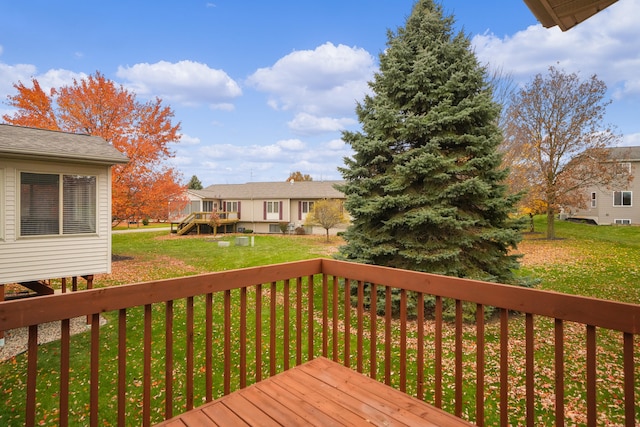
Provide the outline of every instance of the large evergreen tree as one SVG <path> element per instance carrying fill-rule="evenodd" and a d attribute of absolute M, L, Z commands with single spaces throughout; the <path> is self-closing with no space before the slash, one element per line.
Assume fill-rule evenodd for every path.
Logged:
<path fill-rule="evenodd" d="M 507 172 L 499 169 L 501 158 L 497 149 L 502 139 L 497 124 L 499 106 L 493 102 L 485 68 L 479 65 L 466 35 L 452 31 L 453 17 L 444 15 L 441 6 L 430 0 L 420 0 L 415 5 L 405 27 L 388 34 L 387 50 L 380 55 L 380 69 L 370 84 L 372 91 L 356 109 L 362 128 L 362 132 L 343 132 L 343 140 L 352 146 L 355 155 L 345 159 L 346 167 L 339 168 L 346 182 L 340 188 L 347 196 L 345 207 L 352 217 L 352 226 L 343 234 L 347 244 L 341 248 L 339 257 L 352 261 L 506 283 L 514 282 L 513 269 L 518 267 L 517 257 L 508 254 L 520 241 L 519 225 L 509 218 L 517 199 L 507 194 L 504 182 Z"/>

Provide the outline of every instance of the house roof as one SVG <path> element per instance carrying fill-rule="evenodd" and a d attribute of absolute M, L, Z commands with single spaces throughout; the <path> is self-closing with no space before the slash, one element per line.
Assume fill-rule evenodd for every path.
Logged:
<path fill-rule="evenodd" d="M 562 31 L 566 31 L 616 2 L 618 0 L 523 0 L 527 5 L 536 18 L 544 27 L 549 28 L 557 25 Z"/>
<path fill-rule="evenodd" d="M 202 190 L 189 190 L 194 194 L 202 198 L 215 199 L 239 200 L 258 199 L 326 199 L 344 198 L 344 194 L 333 187 L 336 185 L 344 183 L 344 181 L 296 181 L 292 183 L 287 181 L 283 182 L 254 182 L 242 184 L 226 184 L 212 185 L 207 187 Z"/>
<path fill-rule="evenodd" d="M 128 162 L 128 158 L 101 137 L 26 127 L 4 124 L 0 124 L 0 157 L 29 159 L 71 161 L 75 162 L 107 164 L 122 164 Z"/>
<path fill-rule="evenodd" d="M 625 147 L 612 147 L 607 149 L 609 152 L 609 156 L 612 160 L 627 161 L 640 161 L 640 146 L 627 146 Z"/>

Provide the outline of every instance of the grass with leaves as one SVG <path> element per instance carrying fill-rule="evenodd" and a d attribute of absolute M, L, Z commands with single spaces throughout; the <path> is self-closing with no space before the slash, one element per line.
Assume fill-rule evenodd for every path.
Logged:
<path fill-rule="evenodd" d="M 640 285 L 636 266 L 640 265 L 640 227 L 593 226 L 560 222 L 556 226 L 558 240 L 548 241 L 539 233 L 526 233 L 519 249 L 523 255 L 521 274 L 540 278 L 538 288 L 640 304 Z M 96 286 L 116 286 L 122 284 L 327 256 L 334 252 L 341 241 L 336 236 L 328 245 L 322 236 L 255 235 L 253 246 L 218 247 L 217 240 L 232 240 L 235 236 L 204 236 L 184 237 L 170 236 L 166 230 L 161 232 L 117 234 L 113 236 L 113 274 L 97 277 Z M 539 425 L 547 425 L 553 422 L 553 323 L 545 320 L 536 322 L 536 363 L 539 373 L 536 377 L 536 406 Z M 620 424 L 623 416 L 619 406 L 621 385 L 615 374 L 621 363 L 616 344 L 620 337 L 605 333 L 598 335 L 598 381 L 605 381 L 610 385 L 597 397 L 605 417 L 602 423 Z M 584 327 L 568 324 L 566 332 L 567 371 L 566 412 L 573 424 L 584 424 Z M 117 335 L 117 313 L 104 313 L 108 323 L 101 328 L 100 375 L 101 379 L 100 416 L 104 425 L 115 425 L 115 401 L 111 398 L 117 389 Z M 0 375 L 3 385 L 0 395 L 0 425 L 23 425 L 24 415 L 26 358 L 22 355 L 0 364 Z M 42 425 L 56 425 L 58 417 L 58 369 L 59 345 L 55 342 L 41 346 L 39 351 L 38 422 Z M 89 333 L 83 333 L 72 338 L 70 415 L 73 424 L 84 424 L 88 409 Z M 511 344 L 510 365 L 514 382 L 509 392 L 513 425 L 521 425 L 523 419 L 524 384 L 517 379 L 522 376 L 524 353 L 524 320 L 515 316 L 510 323 Z M 499 371 L 493 361 L 498 355 L 498 325 L 489 323 L 486 328 L 487 355 L 486 404 L 487 424 L 496 425 L 497 402 L 492 399 L 498 386 Z M 179 301 L 174 308 L 175 377 L 182 380 L 186 371 L 184 349 L 179 343 L 185 342 L 185 301 Z M 475 339 L 473 326 L 468 324 L 465 328 L 465 401 L 472 409 L 475 389 L 474 367 Z M 131 366 L 127 373 L 127 410 L 135 418 L 141 413 L 142 383 L 142 366 Z M 129 355 L 135 360 L 141 351 L 143 309 L 133 309 L 128 314 L 127 335 Z M 153 341 L 155 379 L 152 383 L 152 407 L 163 408 L 164 384 L 162 380 L 164 343 Z M 164 334 L 164 307 L 155 304 L 152 312 L 154 333 Z M 185 405 L 184 383 L 179 382 L 174 385 L 174 412 L 183 412 Z M 408 359 L 415 359 L 415 324 L 408 324 Z M 197 367 L 195 374 L 195 394 L 198 400 L 204 395 L 204 373 Z M 205 298 L 194 299 L 196 325 L 203 323 Z M 222 301 L 214 300 L 214 325 L 222 325 Z M 202 360 L 203 333 L 197 328 L 195 360 Z M 452 351 L 453 327 L 445 332 L 445 352 Z M 445 378 L 453 373 L 452 358 L 445 355 Z M 220 372 L 214 375 L 214 388 L 218 396 L 222 386 Z M 221 360 L 221 343 L 214 342 L 214 359 Z M 427 367 L 425 384 L 432 384 L 434 376 L 432 367 Z M 394 324 L 392 338 L 400 347 L 399 327 Z M 432 347 L 427 343 L 425 358 L 432 360 Z M 155 423 L 163 418 L 159 411 L 151 415 Z M 543 219 L 536 218 L 536 228 L 543 230 Z M 267 373 L 269 360 L 264 358 L 262 370 Z M 433 401 L 432 391 L 427 390 L 426 401 Z M 445 390 L 445 403 L 451 396 L 452 390 Z M 294 301 L 298 293 L 293 285 L 291 297 Z M 282 332 L 278 331 L 277 342 L 284 342 Z M 215 330 L 213 335 L 222 337 L 222 331 Z M 262 316 L 269 316 L 265 305 Z M 234 294 L 234 304 L 238 304 L 238 295 Z M 427 331 L 434 326 L 428 322 Z M 471 412 L 466 418 L 474 420 Z M 382 322 L 377 331 L 383 331 Z M 415 387 L 409 383 L 408 391 Z"/>

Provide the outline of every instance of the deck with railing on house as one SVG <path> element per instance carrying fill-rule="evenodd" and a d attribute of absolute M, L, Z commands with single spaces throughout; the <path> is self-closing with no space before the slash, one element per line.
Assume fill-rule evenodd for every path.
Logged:
<path fill-rule="evenodd" d="M 208 231 L 206 232 L 216 234 L 220 227 L 225 232 L 229 231 L 236 232 L 235 228 L 239 220 L 239 213 L 230 211 L 226 212 L 193 212 L 186 217 L 176 222 L 171 222 L 171 233 L 175 233 L 179 235 L 183 235 L 188 234 L 194 231 L 199 235 L 203 229 Z"/>
<path fill-rule="evenodd" d="M 12 364 L 14 385 L 24 399 L 9 406 L 6 392 L 2 399 L 0 417 L 11 417 L 12 423 L 32 426 L 47 418 L 60 426 L 83 424 L 153 425 L 250 386 L 321 357 L 381 382 L 415 398 L 478 425 L 638 425 L 640 306 L 544 291 L 326 259 L 310 260 L 105 288 L 0 303 L 0 330 L 29 327 L 29 346 L 25 359 Z M 61 320 L 61 341 L 48 347 L 38 346 L 38 324 Z M 89 315 L 92 319 L 89 333 L 72 337 L 69 333 L 69 319 Z M 55 407 L 45 407 L 41 402 L 55 395 Z M 100 316 L 106 317 L 107 324 L 101 327 Z M 415 317 L 407 314 L 416 306 Z M 495 316 L 485 319 L 495 307 Z"/>

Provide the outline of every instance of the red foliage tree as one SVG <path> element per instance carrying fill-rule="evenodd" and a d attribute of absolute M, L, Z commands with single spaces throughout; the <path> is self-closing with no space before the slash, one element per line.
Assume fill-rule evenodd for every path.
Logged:
<path fill-rule="evenodd" d="M 112 174 L 112 210 L 114 218 L 118 221 L 146 218 L 164 219 L 168 217 L 170 199 L 174 210 L 181 203 L 185 187 L 181 183 L 181 176 L 177 171 L 164 164 L 165 160 L 173 156 L 168 143 L 179 141 L 180 124 L 172 124 L 173 111 L 158 98 L 146 103 L 137 102 L 136 95 L 97 73 L 70 85 L 52 89 L 47 95 L 36 79 L 32 80 L 33 85 L 30 89 L 21 82 L 14 84 L 17 94 L 8 98 L 10 105 L 18 110 L 12 115 L 4 115 L 3 119 L 10 124 L 100 136 L 109 142 L 129 158 L 129 164 L 114 166 Z"/>

